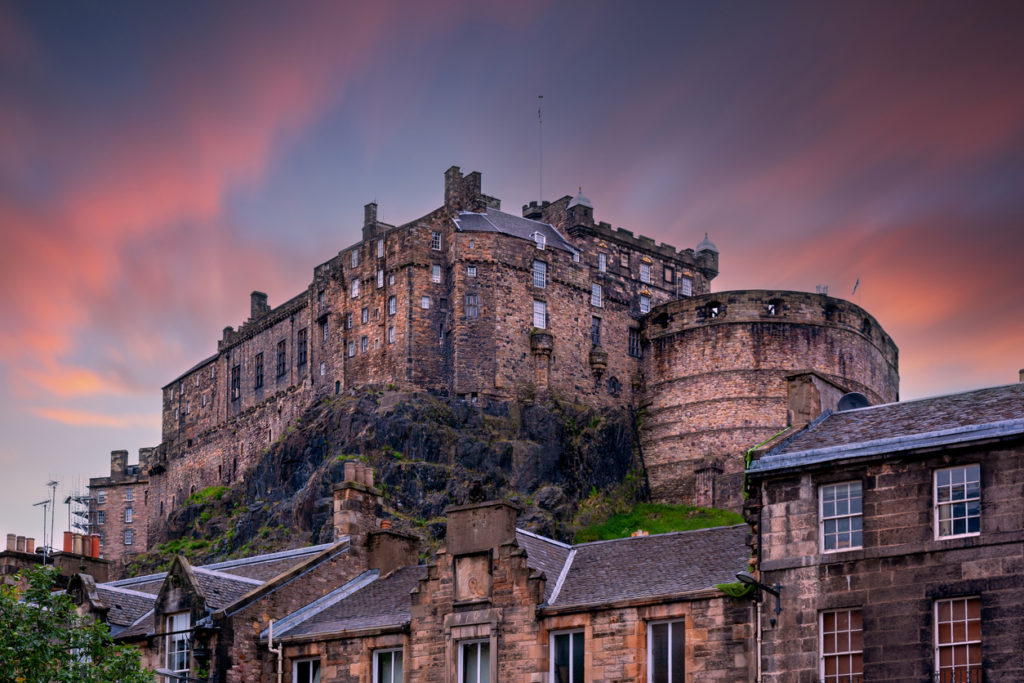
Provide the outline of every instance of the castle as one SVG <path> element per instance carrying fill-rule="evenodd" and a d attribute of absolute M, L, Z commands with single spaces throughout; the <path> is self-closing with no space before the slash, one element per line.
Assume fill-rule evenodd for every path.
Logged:
<path fill-rule="evenodd" d="M 876 320 L 854 304 L 822 294 L 760 290 L 710 293 L 711 282 L 718 274 L 719 252 L 707 236 L 693 249 L 679 249 L 594 220 L 594 206 L 581 194 L 524 206 L 521 216 L 500 211 L 501 201 L 481 192 L 481 175 L 451 167 L 444 174 L 444 205 L 400 227 L 377 220 L 377 204 L 365 205 L 362 239 L 316 267 L 307 290 L 272 308 L 265 293 L 252 292 L 249 319 L 237 328 L 226 327 L 214 353 L 163 387 L 162 443 L 139 451 L 139 465 L 128 466 L 126 451 L 112 452 L 110 476 L 91 480 L 93 530 L 102 533 L 104 557 L 125 561 L 159 537 L 168 514 L 199 489 L 238 482 L 263 448 L 280 436 L 312 401 L 358 387 L 432 392 L 475 403 L 551 394 L 598 406 L 634 408 L 642 414 L 639 442 L 655 499 L 739 509 L 744 452 L 802 418 L 789 408 L 795 395 L 803 398 L 809 414 L 835 405 L 842 393 L 857 391 L 876 404 L 898 400 L 898 350 Z"/>

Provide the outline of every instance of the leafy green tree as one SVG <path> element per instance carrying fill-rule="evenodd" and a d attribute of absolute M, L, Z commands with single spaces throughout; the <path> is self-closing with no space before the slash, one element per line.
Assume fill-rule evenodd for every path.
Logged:
<path fill-rule="evenodd" d="M 36 567 L 22 572 L 24 591 L 9 585 L 0 586 L 0 679 L 17 683 L 152 683 L 154 674 L 142 668 L 138 650 L 130 646 L 114 645 L 106 625 L 79 614 L 71 597 L 62 591 L 52 592 L 57 573 L 52 567 Z"/>

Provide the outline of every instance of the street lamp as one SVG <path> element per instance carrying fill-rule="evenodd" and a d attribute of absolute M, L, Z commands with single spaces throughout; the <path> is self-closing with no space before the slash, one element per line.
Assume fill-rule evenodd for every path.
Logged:
<path fill-rule="evenodd" d="M 746 572 L 736 574 L 737 579 L 744 584 L 754 586 L 758 591 L 758 596 L 756 600 L 761 601 L 760 593 L 764 591 L 776 597 L 775 614 L 779 615 L 782 610 L 781 606 L 780 593 L 783 586 L 777 582 L 773 586 L 769 586 L 759 581 Z M 775 620 L 774 617 L 771 621 L 774 627 Z"/>

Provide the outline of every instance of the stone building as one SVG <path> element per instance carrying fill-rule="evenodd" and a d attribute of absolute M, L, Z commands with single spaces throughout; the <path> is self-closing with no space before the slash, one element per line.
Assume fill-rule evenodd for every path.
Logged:
<path fill-rule="evenodd" d="M 509 400 L 547 394 L 598 406 L 628 408 L 644 414 L 639 437 L 655 499 L 740 509 L 743 451 L 786 427 L 787 375 L 807 371 L 883 402 L 898 399 L 897 349 L 873 317 L 851 303 L 821 295 L 770 291 L 709 292 L 719 269 L 719 252 L 707 236 L 693 249 L 679 249 L 595 220 L 593 204 L 583 195 L 524 205 L 521 217 L 500 210 L 500 200 L 482 193 L 480 173 L 446 170 L 443 206 L 399 227 L 378 220 L 376 204 L 365 205 L 362 239 L 317 266 L 307 290 L 272 308 L 265 293 L 252 292 L 249 319 L 238 328 L 226 327 L 214 353 L 163 387 L 163 442 L 140 457 L 138 485 L 116 484 L 122 489 L 141 490 L 148 503 L 131 528 L 104 527 L 104 555 L 117 560 L 163 537 L 167 515 L 198 489 L 240 482 L 262 451 L 288 430 L 311 402 L 356 386 L 426 391 L 470 402 Z M 115 481 L 92 480 L 94 497 Z"/>
<path fill-rule="evenodd" d="M 748 518 L 755 530 L 757 564 L 762 584 L 780 586 L 782 611 L 762 615 L 764 681 L 892 681 L 987 682 L 1024 680 L 1024 664 L 1018 644 L 1024 629 L 1024 382 L 1016 384 L 921 400 L 842 410 L 849 401 L 761 449 L 747 470 Z"/>
<path fill-rule="evenodd" d="M 149 479 L 150 459 L 154 449 L 145 447 L 139 451 L 139 463 L 128 465 L 128 452 L 124 450 L 112 451 L 110 455 L 110 476 L 90 478 L 89 517 L 90 532 L 99 537 L 99 556 L 123 564 L 130 562 L 136 555 L 146 551 L 150 513 L 149 500 Z"/>

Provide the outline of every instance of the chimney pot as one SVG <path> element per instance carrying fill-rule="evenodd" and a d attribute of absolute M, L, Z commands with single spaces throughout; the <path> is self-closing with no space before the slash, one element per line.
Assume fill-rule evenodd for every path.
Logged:
<path fill-rule="evenodd" d="M 16 550 L 16 535 L 12 533 L 7 533 L 7 543 L 6 548 L 8 551 L 12 551 Z"/>
<path fill-rule="evenodd" d="M 26 540 L 24 536 L 16 536 L 16 550 L 19 552 L 25 552 L 25 542 Z"/>
<path fill-rule="evenodd" d="M 35 549 L 35 539 L 31 537 L 26 537 L 26 553 L 33 553 Z"/>
<path fill-rule="evenodd" d="M 353 462 L 344 462 L 344 481 L 357 481 L 357 463 Z"/>
<path fill-rule="evenodd" d="M 66 553 L 72 553 L 72 540 L 73 536 L 71 531 L 64 531 L 63 534 L 63 551 Z"/>
<path fill-rule="evenodd" d="M 94 558 L 99 558 L 100 550 L 100 536 L 97 534 L 92 534 L 90 538 L 90 556 Z"/>

